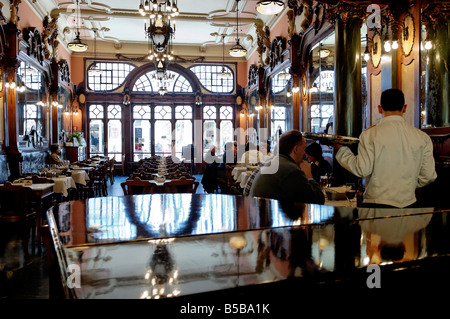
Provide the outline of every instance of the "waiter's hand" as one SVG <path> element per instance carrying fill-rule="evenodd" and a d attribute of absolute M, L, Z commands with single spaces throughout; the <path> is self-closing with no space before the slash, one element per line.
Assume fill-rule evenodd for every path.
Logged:
<path fill-rule="evenodd" d="M 305 173 L 307 179 L 308 178 L 313 178 L 311 171 L 311 164 L 306 161 L 301 161 L 299 165 L 300 169 Z"/>

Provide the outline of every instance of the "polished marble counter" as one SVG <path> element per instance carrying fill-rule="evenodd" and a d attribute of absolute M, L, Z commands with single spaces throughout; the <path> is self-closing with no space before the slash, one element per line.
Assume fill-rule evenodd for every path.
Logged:
<path fill-rule="evenodd" d="M 334 280 L 340 276 L 372 265 L 397 265 L 399 269 L 407 268 L 410 263 L 446 255 L 450 252 L 450 230 L 448 222 L 448 211 L 434 208 L 386 209 L 342 207 L 308 204 L 285 205 L 274 200 L 225 195 L 155 194 L 118 197 L 107 197 L 61 203 L 53 212 L 49 211 L 48 219 L 58 260 L 67 297 L 81 299 L 151 299 L 179 297 L 256 285 L 262 285 L 310 277 Z M 71 275 L 74 267 L 80 270 L 81 276 L 78 281 Z"/>

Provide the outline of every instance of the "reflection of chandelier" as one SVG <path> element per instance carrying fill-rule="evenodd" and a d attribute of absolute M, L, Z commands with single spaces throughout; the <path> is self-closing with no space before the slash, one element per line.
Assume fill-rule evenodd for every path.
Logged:
<path fill-rule="evenodd" d="M 173 238 L 150 240 L 149 243 L 156 245 L 155 249 L 149 264 L 149 267 L 145 275 L 145 279 L 149 282 L 149 289 L 144 290 L 141 295 L 141 299 L 157 299 L 177 296 L 180 292 L 176 285 L 178 278 L 178 271 L 170 254 L 168 248 L 169 244 L 173 242 L 175 238 Z"/>
<path fill-rule="evenodd" d="M 165 1 L 161 1 L 153 0 L 151 6 L 150 5 L 149 1 L 145 0 L 145 5 L 142 0 L 139 9 L 139 10 L 143 16 L 146 12 L 149 13 L 150 23 L 147 29 L 147 24 L 145 24 L 145 32 L 150 41 L 152 46 L 156 52 L 164 52 L 170 43 L 171 38 L 173 38 L 175 31 L 175 22 L 171 23 L 172 18 L 179 14 L 177 4 L 177 0 L 173 0 L 173 4 L 169 0 Z"/>

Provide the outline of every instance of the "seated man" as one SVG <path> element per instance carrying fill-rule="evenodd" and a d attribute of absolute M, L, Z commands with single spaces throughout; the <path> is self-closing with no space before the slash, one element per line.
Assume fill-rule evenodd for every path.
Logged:
<path fill-rule="evenodd" d="M 303 160 L 305 153 L 306 143 L 301 133 L 296 130 L 292 130 L 283 134 L 280 138 L 278 146 L 278 155 L 273 157 L 267 164 L 272 165 L 274 161 L 278 161 L 278 169 L 272 173 L 263 173 L 262 170 L 256 175 L 251 187 L 249 195 L 251 196 L 275 199 L 283 201 L 284 200 L 295 202 L 312 203 L 323 204 L 325 200 L 324 195 L 320 188 L 319 184 L 314 180 L 311 171 L 311 165 Z"/>

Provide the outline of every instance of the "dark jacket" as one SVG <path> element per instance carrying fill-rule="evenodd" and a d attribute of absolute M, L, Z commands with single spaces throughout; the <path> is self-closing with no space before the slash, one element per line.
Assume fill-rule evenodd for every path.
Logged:
<path fill-rule="evenodd" d="M 257 174 L 250 190 L 250 196 L 276 199 L 282 201 L 310 203 L 323 204 L 325 200 L 324 195 L 318 183 L 312 179 L 307 179 L 305 174 L 290 156 L 280 155 L 273 158 L 271 162 L 279 160 L 279 166 L 277 171 L 272 174 L 262 174 L 262 170 Z"/>

